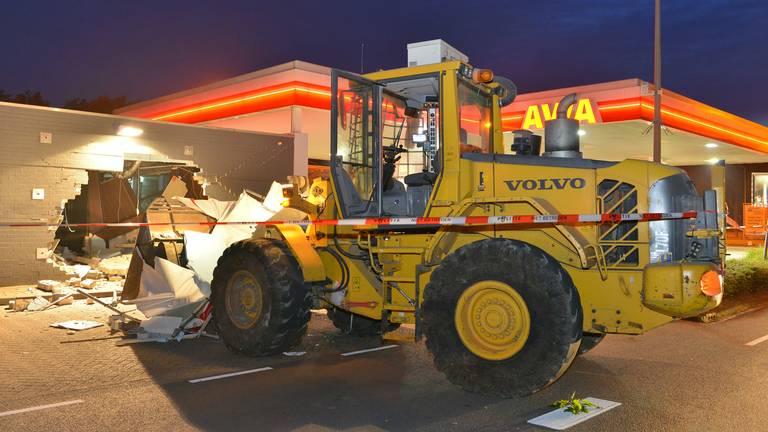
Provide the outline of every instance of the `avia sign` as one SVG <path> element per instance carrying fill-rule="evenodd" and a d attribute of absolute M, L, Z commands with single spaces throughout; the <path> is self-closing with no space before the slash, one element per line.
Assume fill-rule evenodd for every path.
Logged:
<path fill-rule="evenodd" d="M 544 127 L 544 122 L 557 118 L 557 113 L 559 102 L 552 104 L 548 104 L 532 105 L 527 108 L 522 125 L 522 129 L 540 129 Z M 591 124 L 597 123 L 593 104 L 589 98 L 582 98 L 574 105 L 570 106 L 567 113 L 569 118 L 572 118 L 580 122 L 585 122 Z"/>

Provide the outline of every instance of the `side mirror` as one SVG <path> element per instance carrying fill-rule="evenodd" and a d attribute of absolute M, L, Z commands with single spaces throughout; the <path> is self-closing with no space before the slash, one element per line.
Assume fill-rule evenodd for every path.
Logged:
<path fill-rule="evenodd" d="M 495 76 L 494 81 L 498 83 L 499 85 L 496 90 L 497 95 L 499 96 L 500 104 L 503 107 L 508 105 L 513 102 L 517 95 L 517 88 L 515 84 L 509 79 L 501 76 Z"/>

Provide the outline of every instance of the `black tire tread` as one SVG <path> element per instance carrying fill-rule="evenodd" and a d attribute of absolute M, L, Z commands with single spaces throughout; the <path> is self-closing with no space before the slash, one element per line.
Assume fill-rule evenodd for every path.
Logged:
<path fill-rule="evenodd" d="M 312 304 L 311 290 L 305 285 L 301 268 L 288 247 L 284 242 L 271 239 L 249 239 L 236 242 L 226 249 L 218 261 L 211 286 L 213 310 L 219 332 L 226 346 L 235 352 L 249 356 L 264 356 L 277 354 L 298 345 L 306 332 L 311 315 L 310 309 Z M 250 262 L 255 262 L 262 270 L 269 285 L 263 289 L 269 289 L 271 297 L 269 318 L 265 326 L 260 329 L 243 330 L 230 324 L 226 316 L 225 291 L 230 275 Z"/>
<path fill-rule="evenodd" d="M 582 313 L 578 293 L 569 276 L 556 261 L 543 251 L 529 244 L 509 239 L 490 239 L 467 244 L 448 255 L 433 273 L 424 292 L 423 317 L 427 348 L 432 353 L 436 367 L 452 382 L 468 391 L 506 397 L 517 397 L 534 393 L 555 381 L 569 366 L 575 356 L 582 333 Z M 531 336 L 523 349 L 510 359 L 500 362 L 487 361 L 476 356 L 464 347 L 455 329 L 454 314 L 457 299 L 463 290 L 476 281 L 488 279 L 507 281 L 520 292 L 520 288 L 531 287 L 521 294 L 528 304 L 531 315 Z M 547 347 L 534 352 L 532 340 L 534 332 L 538 334 L 550 333 Z M 537 313 L 535 302 L 544 306 Z"/>
<path fill-rule="evenodd" d="M 579 348 L 578 354 L 581 355 L 586 353 L 590 351 L 596 347 L 599 343 L 603 341 L 606 335 L 599 333 L 584 333 L 583 335 L 581 344 Z"/>

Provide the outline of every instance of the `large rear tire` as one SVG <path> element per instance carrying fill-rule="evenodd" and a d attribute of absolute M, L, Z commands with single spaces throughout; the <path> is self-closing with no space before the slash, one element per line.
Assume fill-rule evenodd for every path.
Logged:
<path fill-rule="evenodd" d="M 541 250 L 526 243 L 505 239 L 490 239 L 469 244 L 460 248 L 447 257 L 433 273 L 424 293 L 423 318 L 427 347 L 433 355 L 436 367 L 452 382 L 468 391 L 506 397 L 516 397 L 531 394 L 551 384 L 567 370 L 577 353 L 581 338 L 583 317 L 578 294 L 569 276 L 555 260 Z"/>
<path fill-rule="evenodd" d="M 237 352 L 250 356 L 266 356 L 286 351 L 299 343 L 306 332 L 310 317 L 311 293 L 304 283 L 300 267 L 286 245 L 278 241 L 266 239 L 240 241 L 233 244 L 221 256 L 215 269 L 211 289 L 212 310 L 217 323 L 218 331 L 227 347 Z"/>
<path fill-rule="evenodd" d="M 603 341 L 606 335 L 597 333 L 583 333 L 582 339 L 578 354 L 579 355 L 585 354 L 595 348 L 599 343 Z"/>

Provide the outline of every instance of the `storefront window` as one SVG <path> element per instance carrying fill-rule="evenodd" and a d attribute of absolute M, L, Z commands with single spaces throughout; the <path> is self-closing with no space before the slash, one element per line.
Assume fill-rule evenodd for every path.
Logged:
<path fill-rule="evenodd" d="M 484 93 L 479 89 L 461 80 L 458 91 L 460 110 L 460 129 L 461 151 L 463 153 L 469 152 L 474 153 L 489 153 L 491 148 L 492 115 L 491 105 L 492 100 L 490 96 Z"/>
<path fill-rule="evenodd" d="M 752 173 L 752 204 L 755 206 L 768 207 L 768 173 Z"/>

